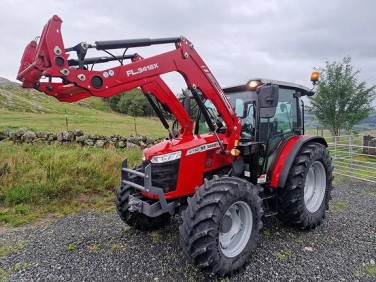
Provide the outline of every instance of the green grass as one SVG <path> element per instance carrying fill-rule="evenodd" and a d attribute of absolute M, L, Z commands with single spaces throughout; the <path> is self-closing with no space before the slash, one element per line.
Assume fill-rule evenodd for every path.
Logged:
<path fill-rule="evenodd" d="M 49 214 L 64 215 L 75 213 L 83 209 L 113 210 L 113 199 L 115 190 L 120 178 L 120 166 L 121 160 L 127 157 L 131 165 L 141 162 L 141 151 L 133 149 L 122 150 L 93 148 L 89 147 L 69 146 L 62 146 L 16 145 L 9 143 L 0 143 L 0 167 L 8 167 L 0 176 L 0 224 L 6 224 L 16 226 L 39 219 Z"/>
<path fill-rule="evenodd" d="M 112 251 L 115 251 L 124 249 L 125 246 L 123 244 L 117 243 L 112 243 L 110 247 Z"/>
<path fill-rule="evenodd" d="M 141 156 L 141 150 L 125 150 L 86 148 L 74 146 L 61 146 L 57 144 L 52 146 L 26 145 L 15 145 L 10 142 L 2 142 L 0 146 L 0 225 L 4 224 L 13 226 L 17 226 L 40 219 L 50 214 L 60 216 L 77 213 L 83 209 L 109 210 L 114 208 L 113 202 L 114 192 L 120 178 L 120 161 L 127 156 L 131 165 L 136 162 L 140 162 Z M 62 103 L 54 98 L 34 90 L 22 89 L 18 84 L 0 79 L 0 130 L 17 130 L 22 127 L 26 127 L 35 132 L 40 131 L 57 133 L 66 130 L 65 112 L 67 113 L 69 130 L 80 129 L 87 134 L 95 134 L 108 136 L 115 135 L 129 136 L 135 134 L 133 117 L 117 114 L 111 111 L 105 101 L 100 98 L 93 97 L 74 103 Z M 159 120 L 154 118 L 137 118 L 138 133 L 152 137 L 162 137 L 167 135 Z"/>
<path fill-rule="evenodd" d="M 67 113 L 69 130 L 80 129 L 89 134 L 110 135 L 117 134 L 125 136 L 135 135 L 133 117 L 118 114 L 111 111 L 106 101 L 101 98 L 95 97 L 90 97 L 74 103 L 63 103 L 52 97 L 40 92 L 29 89 L 22 89 L 19 84 L 7 81 L 3 84 L 0 83 L 0 130 L 5 129 L 13 130 L 22 127 L 27 127 L 34 131 L 45 131 L 55 133 L 66 130 L 65 113 Z M 138 133 L 153 137 L 162 137 L 168 135 L 159 120 L 155 118 L 137 118 Z"/>
<path fill-rule="evenodd" d="M 66 244 L 65 249 L 68 251 L 73 251 L 77 250 L 78 246 L 75 244 L 72 243 L 67 245 Z"/>
<path fill-rule="evenodd" d="M 9 272 L 6 270 L 2 268 L 0 268 L 0 282 L 4 282 L 8 280 L 7 277 L 8 279 Z"/>
<path fill-rule="evenodd" d="M 150 233 L 150 235 L 154 243 L 161 243 L 163 240 L 162 236 L 158 231 L 154 231 Z"/>
<path fill-rule="evenodd" d="M 124 136 L 135 135 L 133 117 L 123 115 L 110 112 L 105 112 L 97 110 L 81 108 L 80 106 L 80 111 L 68 111 L 68 130 L 81 129 L 87 134 L 96 134 L 108 136 L 118 134 Z M 0 130 L 16 130 L 22 127 L 26 127 L 34 131 L 43 131 L 57 133 L 66 130 L 65 116 L 63 111 L 59 113 L 44 113 L 14 112 L 0 108 Z M 138 134 L 141 134 L 156 138 L 160 137 L 167 136 L 167 132 L 159 120 L 155 118 L 144 118 L 138 117 L 136 120 Z"/>
<path fill-rule="evenodd" d="M 5 269 L 0 267 L 0 282 L 4 282 L 8 281 L 8 276 L 14 272 L 29 268 L 30 266 L 31 265 L 27 262 L 19 262 L 15 264 L 14 267 L 9 267 L 11 268 Z"/>
<path fill-rule="evenodd" d="M 376 278 L 376 265 L 374 264 L 368 264 L 364 265 L 363 263 L 363 266 L 358 269 L 355 273 L 356 278 L 357 277 L 361 277 L 364 278 L 366 274 L 372 277 Z M 373 279 L 372 281 L 374 281 Z"/>
<path fill-rule="evenodd" d="M 338 201 L 334 204 L 333 209 L 336 212 L 341 212 L 345 211 L 348 207 L 346 202 L 342 201 Z"/>
<path fill-rule="evenodd" d="M 107 112 L 111 112 L 111 111 L 106 102 L 99 98 L 92 97 L 78 102 L 72 103 L 62 103 L 52 97 L 50 97 L 41 93 L 32 92 L 32 94 L 25 93 L 14 90 L 7 92 L 8 97 L 12 97 L 9 99 L 4 98 L 4 90 L 0 89 L 0 108 L 8 110 L 12 112 L 24 112 L 44 114 L 51 113 L 64 113 L 65 109 L 68 113 L 73 113 L 86 112 L 90 110 L 95 110 Z"/>
<path fill-rule="evenodd" d="M 62 112 L 66 109 L 71 111 L 76 110 L 80 111 L 80 108 L 96 109 L 102 111 L 110 112 L 107 102 L 103 99 L 95 97 L 91 97 L 74 103 L 62 103 L 53 97 L 47 95 L 32 89 L 24 89 L 20 87 L 20 84 L 8 81 L 8 82 L 1 83 L 2 79 L 0 77 L 0 108 L 7 109 L 11 111 L 41 113 L 57 113 Z"/>
<path fill-rule="evenodd" d="M 14 267 L 14 271 L 17 271 L 29 268 L 30 266 L 31 265 L 27 262 L 18 262 Z"/>
<path fill-rule="evenodd" d="M 95 252 L 99 250 L 100 246 L 99 244 L 93 244 L 89 246 L 90 251 L 91 251 Z"/>
<path fill-rule="evenodd" d="M 282 261 L 286 259 L 290 254 L 291 256 L 291 250 L 287 249 L 282 250 L 284 251 L 278 252 L 274 252 L 273 254 L 278 260 Z"/>
<path fill-rule="evenodd" d="M 364 272 L 365 272 L 371 276 L 376 277 L 376 266 L 367 266 L 366 268 L 365 266 Z"/>
<path fill-rule="evenodd" d="M 25 248 L 26 244 L 24 241 L 19 241 L 15 243 L 8 243 L 1 245 L 0 246 L 0 257 L 8 256 L 8 255 L 16 253 L 20 251 Z"/>

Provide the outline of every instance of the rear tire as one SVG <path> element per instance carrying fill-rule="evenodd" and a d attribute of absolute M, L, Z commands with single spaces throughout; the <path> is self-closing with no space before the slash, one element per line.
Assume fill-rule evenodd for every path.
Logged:
<path fill-rule="evenodd" d="M 327 147 L 319 143 L 308 143 L 301 148 L 291 168 L 284 188 L 278 191 L 277 195 L 278 205 L 278 216 L 285 224 L 303 229 L 312 229 L 319 225 L 325 216 L 325 212 L 329 207 L 329 201 L 331 198 L 332 182 L 333 178 L 332 174 L 333 168 Z"/>
<path fill-rule="evenodd" d="M 129 199 L 129 196 L 138 192 L 135 189 L 127 185 L 123 186 L 123 185 L 118 187 L 116 195 L 115 203 L 116 203 L 117 212 L 122 220 L 131 227 L 139 230 L 146 231 L 150 231 L 159 229 L 163 227 L 169 223 L 171 217 L 169 213 L 165 213 L 159 216 L 155 217 L 149 217 L 144 214 L 137 212 L 130 212 L 128 203 Z"/>
<path fill-rule="evenodd" d="M 262 201 L 258 194 L 258 190 L 251 183 L 236 177 L 223 177 L 219 178 L 216 176 L 211 181 L 206 180 L 203 186 L 197 190 L 194 196 L 188 200 L 188 208 L 182 213 L 183 222 L 179 229 L 181 236 L 181 245 L 184 252 L 197 267 L 206 272 L 215 274 L 221 276 L 230 275 L 245 264 L 250 258 L 259 241 L 259 232 L 262 227 L 261 219 L 263 214 Z"/>

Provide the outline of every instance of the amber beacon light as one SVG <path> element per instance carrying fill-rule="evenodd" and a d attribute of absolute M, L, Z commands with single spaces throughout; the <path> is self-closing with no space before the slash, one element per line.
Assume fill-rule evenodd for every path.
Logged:
<path fill-rule="evenodd" d="M 311 77 L 310 79 L 314 85 L 316 84 L 319 79 L 319 72 L 313 72 L 311 73 Z"/>

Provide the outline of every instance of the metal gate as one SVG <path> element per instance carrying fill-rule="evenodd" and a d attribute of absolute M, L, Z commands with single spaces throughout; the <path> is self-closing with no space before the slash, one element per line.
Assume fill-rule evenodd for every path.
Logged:
<path fill-rule="evenodd" d="M 372 140 L 373 136 L 364 136 L 362 133 L 357 135 L 349 135 L 325 137 L 327 141 L 333 161 L 333 164 L 335 168 L 333 173 L 339 175 L 369 182 L 376 183 L 376 146 L 369 146 L 370 144 L 376 144 L 376 136 L 373 142 Z"/>

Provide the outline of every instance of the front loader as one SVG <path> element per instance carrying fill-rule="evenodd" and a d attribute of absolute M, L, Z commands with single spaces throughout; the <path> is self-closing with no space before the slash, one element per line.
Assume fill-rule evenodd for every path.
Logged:
<path fill-rule="evenodd" d="M 258 243 L 263 218 L 275 215 L 288 225 L 303 229 L 311 229 L 320 224 L 328 207 L 332 185 L 332 166 L 326 142 L 322 137 L 304 135 L 304 105 L 301 97 L 315 94 L 310 89 L 297 84 L 257 78 L 236 86 L 222 88 L 190 42 L 183 37 L 97 41 L 93 44 L 83 42 L 69 48 L 64 47 L 61 32 L 61 19 L 55 15 L 47 23 L 39 40 L 33 40 L 26 47 L 17 77 L 25 88 L 33 88 L 64 102 L 74 102 L 91 96 L 110 97 L 134 88 L 140 87 L 168 132 L 168 138 L 160 143 L 144 150 L 142 162 L 133 168 L 129 168 L 126 158 L 121 164 L 121 181 L 116 193 L 116 205 L 119 216 L 126 224 L 141 230 L 156 230 L 167 224 L 171 215 L 182 214 L 182 222 L 180 229 L 182 249 L 189 259 L 203 271 L 221 276 L 230 275 L 249 260 Z M 184 93 L 184 101 L 180 101 L 163 81 L 159 75 L 177 71 L 185 80 L 187 89 Z M 170 51 L 146 58 L 136 54 L 125 54 L 130 48 L 151 46 L 159 44 L 173 44 L 175 48 Z M 107 52 L 112 56 L 86 58 L 88 48 Z M 116 60 L 120 65 L 93 71 L 93 66 L 105 63 Z M 166 112 L 176 118 L 172 128 L 166 118 Z M 112 55 L 108 50 L 123 49 L 123 55 Z M 72 52 L 77 58 L 69 58 Z"/>

